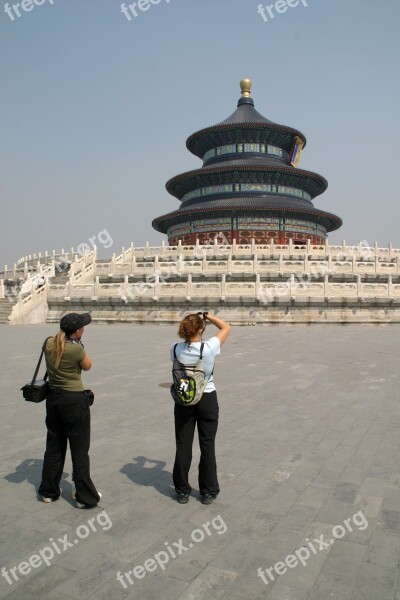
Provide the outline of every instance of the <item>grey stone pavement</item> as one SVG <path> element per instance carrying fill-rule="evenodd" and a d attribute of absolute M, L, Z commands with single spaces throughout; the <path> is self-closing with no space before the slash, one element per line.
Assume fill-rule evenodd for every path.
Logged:
<path fill-rule="evenodd" d="M 200 504 L 197 486 L 198 447 L 196 442 L 191 479 L 194 490 L 189 504 L 181 507 L 171 496 L 171 475 L 174 456 L 173 405 L 167 386 L 170 380 L 169 344 L 176 338 L 176 326 L 146 325 L 90 325 L 83 340 L 95 366 L 83 379 L 97 394 L 92 411 L 91 477 L 103 495 L 100 507 L 92 510 L 76 510 L 71 499 L 71 463 L 68 455 L 62 480 L 63 498 L 48 506 L 37 499 L 45 440 L 45 406 L 23 402 L 19 389 L 30 377 L 42 339 L 56 331 L 57 325 L 32 326 L 1 326 L 2 391 L 0 436 L 1 450 L 1 560 L 0 597 L 9 600 L 125 599 L 156 600 L 254 600 L 265 597 L 269 600 L 400 600 L 399 558 L 400 554 L 400 431 L 398 326 L 348 325 L 235 327 L 217 362 L 215 377 L 219 395 L 220 415 L 217 450 L 221 494 L 210 507 Z M 256 573 L 261 566 L 265 581 Z M 117 580 L 116 573 L 121 572 L 123 584 Z"/>

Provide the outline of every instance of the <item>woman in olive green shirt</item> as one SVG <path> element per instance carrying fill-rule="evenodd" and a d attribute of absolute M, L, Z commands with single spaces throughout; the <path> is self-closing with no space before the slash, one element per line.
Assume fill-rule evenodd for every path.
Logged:
<path fill-rule="evenodd" d="M 81 342 L 84 326 L 91 322 L 90 314 L 69 313 L 60 320 L 60 329 L 56 336 L 48 339 L 45 348 L 45 356 L 50 390 L 47 397 L 46 410 L 47 440 L 43 466 L 42 479 L 38 492 L 44 502 L 48 503 L 57 500 L 61 494 L 60 483 L 64 467 L 67 444 L 69 442 L 73 467 L 73 479 L 75 486 L 74 496 L 78 507 L 89 507 L 97 505 L 101 496 L 97 491 L 90 477 L 89 449 L 90 445 L 90 406 L 93 400 L 93 395 L 85 392 L 81 377 L 81 372 L 90 370 L 92 363 Z"/>

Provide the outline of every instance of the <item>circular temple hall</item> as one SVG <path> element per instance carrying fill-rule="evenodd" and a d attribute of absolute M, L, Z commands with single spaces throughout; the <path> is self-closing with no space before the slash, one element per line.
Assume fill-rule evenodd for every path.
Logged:
<path fill-rule="evenodd" d="M 278 244 L 306 244 L 308 239 L 313 245 L 325 242 L 328 233 L 339 228 L 343 222 L 339 217 L 314 207 L 313 200 L 327 189 L 328 183 L 324 178 L 316 173 L 298 168 L 301 153 L 306 144 L 306 137 L 297 130 L 268 120 L 255 110 L 251 92 L 251 80 L 245 79 L 240 82 L 242 94 L 235 112 L 221 123 L 201 130 L 191 135 L 186 144 L 189 151 L 204 161 L 202 168 L 181 174 L 168 181 L 166 185 L 167 191 L 181 202 L 179 209 L 154 219 L 153 226 L 156 230 L 167 235 L 170 247 L 177 245 L 179 240 L 184 245 L 219 243 L 230 244 L 235 240 L 241 244 L 250 244 L 252 239 L 259 244 L 268 243 L 272 240 Z"/>

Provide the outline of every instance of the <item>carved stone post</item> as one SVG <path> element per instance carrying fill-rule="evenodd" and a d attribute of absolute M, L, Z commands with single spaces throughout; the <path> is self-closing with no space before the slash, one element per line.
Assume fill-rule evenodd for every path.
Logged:
<path fill-rule="evenodd" d="M 226 297 L 226 274 L 223 273 L 222 275 L 221 288 L 221 300 L 224 301 Z"/>

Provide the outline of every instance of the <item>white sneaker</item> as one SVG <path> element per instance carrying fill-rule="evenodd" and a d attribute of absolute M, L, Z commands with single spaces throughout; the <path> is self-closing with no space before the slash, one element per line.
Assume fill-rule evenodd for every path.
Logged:
<path fill-rule="evenodd" d="M 50 503 L 54 502 L 58 500 L 58 497 L 57 499 L 49 497 L 43 497 L 42 495 L 42 501 L 45 503 Z M 60 497 L 62 494 L 62 490 L 60 487 Z"/>
<path fill-rule="evenodd" d="M 88 505 L 85 504 L 77 501 L 76 498 L 76 494 L 77 493 L 73 492 L 73 498 L 75 499 L 76 503 L 76 507 L 80 509 L 87 508 L 88 508 Z M 98 493 L 99 497 L 99 501 L 101 500 L 102 496 L 102 495 L 99 491 Z M 94 504 L 93 508 L 95 506 Z"/>

